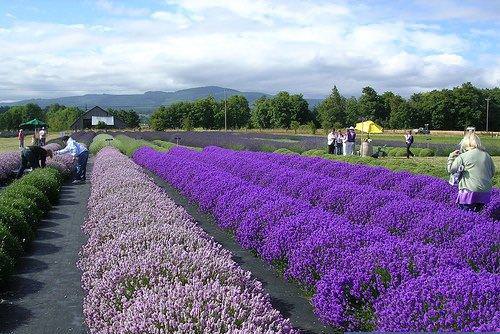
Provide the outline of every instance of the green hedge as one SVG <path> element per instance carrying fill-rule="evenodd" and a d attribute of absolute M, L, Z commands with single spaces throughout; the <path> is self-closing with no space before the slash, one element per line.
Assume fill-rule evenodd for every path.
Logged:
<path fill-rule="evenodd" d="M 291 155 L 299 155 L 299 153 L 293 151 L 286 148 L 281 148 L 276 150 L 273 152 L 276 153 Z"/>
<path fill-rule="evenodd" d="M 152 143 L 158 146 L 167 150 L 168 150 L 174 146 L 175 146 L 175 144 L 167 141 L 159 140 L 153 140 Z"/>
<path fill-rule="evenodd" d="M 131 157 L 135 151 L 141 147 L 147 146 L 159 151 L 164 151 L 168 150 L 171 146 L 168 146 L 168 148 L 156 145 L 155 143 L 140 139 L 134 139 L 130 137 L 123 135 L 119 135 L 112 141 L 112 145 L 119 150 L 124 154 Z M 168 145 L 163 145 L 166 146 Z"/>
<path fill-rule="evenodd" d="M 428 157 L 435 156 L 435 152 L 433 149 L 423 148 L 412 148 L 411 151 L 416 155 L 414 156 L 424 157 Z M 406 148 L 402 148 L 398 147 L 399 148 L 390 148 L 388 151 L 388 156 L 393 157 L 405 157 L 406 155 Z M 374 148 L 374 151 L 376 151 L 376 148 Z"/>
<path fill-rule="evenodd" d="M 58 199 L 61 186 L 63 181 L 60 172 L 53 168 L 49 168 L 37 169 L 10 184 L 10 185 L 0 192 L 0 281 L 2 281 L 12 273 L 17 259 L 26 245 L 34 239 L 35 235 L 34 230 L 44 214 L 48 212 Z"/>
<path fill-rule="evenodd" d="M 89 151 L 93 154 L 95 155 L 103 148 L 108 145 L 110 143 L 106 140 L 113 139 L 113 136 L 112 136 L 108 134 L 99 134 L 93 138 L 92 142 L 89 147 Z"/>

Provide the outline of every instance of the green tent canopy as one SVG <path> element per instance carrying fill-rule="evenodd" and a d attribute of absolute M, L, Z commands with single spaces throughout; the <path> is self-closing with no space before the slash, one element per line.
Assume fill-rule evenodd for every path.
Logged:
<path fill-rule="evenodd" d="M 46 127 L 47 125 L 46 123 L 35 118 L 35 119 L 32 120 L 21 124 L 20 127 L 22 128 L 35 129 L 43 127 Z"/>

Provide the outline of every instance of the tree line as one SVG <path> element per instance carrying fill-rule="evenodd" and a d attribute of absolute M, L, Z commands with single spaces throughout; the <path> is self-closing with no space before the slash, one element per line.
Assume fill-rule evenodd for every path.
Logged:
<path fill-rule="evenodd" d="M 334 85 L 330 94 L 312 109 L 301 94 L 291 94 L 287 92 L 281 92 L 274 96 L 264 96 L 258 99 L 250 106 L 248 100 L 243 96 L 233 95 L 226 100 L 218 101 L 212 96 L 191 102 L 178 102 L 168 106 L 161 106 L 151 115 L 150 124 L 153 129 L 159 130 L 185 128 L 223 129 L 225 125 L 224 112 L 227 111 L 227 125 L 228 129 L 249 128 L 280 128 L 293 129 L 306 124 L 313 128 L 343 128 L 365 120 L 372 120 L 386 128 L 399 129 L 418 128 L 428 124 L 431 129 L 446 130 L 462 130 L 468 126 L 474 126 L 479 130 L 484 130 L 486 125 L 486 99 L 489 98 L 489 130 L 500 131 L 500 88 L 480 89 L 468 82 L 454 88 L 415 93 L 407 99 L 390 91 L 379 94 L 371 87 L 364 87 L 359 97 L 344 97 Z"/>
<path fill-rule="evenodd" d="M 189 128 L 224 129 L 227 123 L 228 128 L 234 129 L 246 127 L 271 128 L 290 128 L 292 121 L 303 123 L 313 119 L 307 101 L 300 95 L 291 95 L 286 92 L 281 92 L 272 98 L 264 96 L 255 101 L 252 110 L 246 97 L 239 95 L 230 96 L 226 100 L 218 101 L 211 96 L 190 102 L 179 102 L 166 106 L 159 107 L 152 115 L 150 119 L 150 124 L 153 129 L 158 130 L 177 128 L 191 129 Z"/>
<path fill-rule="evenodd" d="M 48 128 L 52 131 L 61 131 L 70 129 L 71 125 L 86 111 L 77 107 L 68 107 L 58 104 L 53 104 L 42 109 L 41 107 L 34 103 L 30 103 L 25 105 L 9 107 L 0 107 L 0 130 L 15 130 L 19 129 L 20 124 L 36 118 L 47 123 Z M 128 128 L 138 128 L 140 122 L 139 115 L 134 110 L 119 110 L 110 108 L 106 111 L 124 121 Z"/>

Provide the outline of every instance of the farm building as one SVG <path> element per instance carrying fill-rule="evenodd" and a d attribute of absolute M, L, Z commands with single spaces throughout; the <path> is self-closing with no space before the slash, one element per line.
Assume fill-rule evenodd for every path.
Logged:
<path fill-rule="evenodd" d="M 98 106 L 96 106 L 91 109 L 87 111 L 82 115 L 71 125 L 71 129 L 76 130 L 82 130 L 91 128 L 97 126 L 99 122 L 103 122 L 110 127 L 118 129 L 126 128 L 126 124 L 122 120 L 117 117 L 110 114 L 110 113 Z"/>

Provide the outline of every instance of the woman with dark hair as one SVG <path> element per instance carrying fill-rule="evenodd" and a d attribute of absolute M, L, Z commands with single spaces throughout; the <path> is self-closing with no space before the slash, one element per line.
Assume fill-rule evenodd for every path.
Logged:
<path fill-rule="evenodd" d="M 52 158 L 53 154 L 50 149 L 45 149 L 39 146 L 31 146 L 24 148 L 21 152 L 21 164 L 20 168 L 17 173 L 17 178 L 19 178 L 23 175 L 25 170 L 29 167 L 33 169 L 40 168 L 40 167 L 44 168 L 46 165 L 46 160 L 47 156 Z"/>
<path fill-rule="evenodd" d="M 410 156 L 414 157 L 414 155 L 411 151 L 410 148 L 414 141 L 414 138 L 411 131 L 409 130 L 408 130 L 405 135 L 406 153 L 406 157 L 409 158 Z"/>

